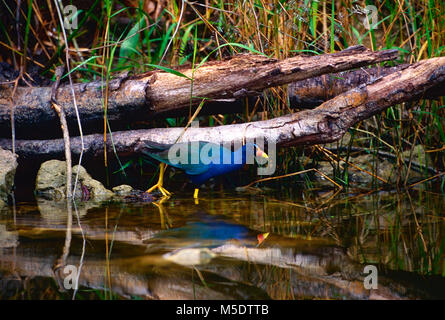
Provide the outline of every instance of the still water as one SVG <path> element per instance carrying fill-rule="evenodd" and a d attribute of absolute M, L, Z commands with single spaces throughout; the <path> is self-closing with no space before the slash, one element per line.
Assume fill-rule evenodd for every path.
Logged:
<path fill-rule="evenodd" d="M 382 192 L 363 194 L 335 194 L 331 191 L 310 193 L 292 197 L 274 194 L 259 194 L 243 192 L 204 194 L 197 204 L 191 197 L 174 196 L 160 203 L 126 201 L 101 203 L 81 201 L 69 208 L 66 203 L 39 199 L 34 202 L 19 203 L 0 212 L 0 299 L 322 299 L 406 299 L 445 298 L 445 199 L 443 195 L 420 191 L 402 193 Z M 377 278 L 369 278 L 363 269 L 369 264 L 377 267 Z M 377 289 L 366 289 L 365 285 L 376 285 Z"/>

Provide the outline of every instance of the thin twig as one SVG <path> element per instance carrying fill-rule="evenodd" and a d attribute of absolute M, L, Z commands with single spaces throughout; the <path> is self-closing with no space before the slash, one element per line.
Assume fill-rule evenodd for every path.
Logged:
<path fill-rule="evenodd" d="M 411 161 L 411 164 L 414 170 L 421 172 L 426 169 L 427 170 L 431 173 L 437 173 L 437 169 L 434 168 L 429 166 L 420 164 L 420 163 L 415 161 Z M 379 150 L 377 150 L 372 152 L 375 152 L 379 156 L 388 158 L 393 159 L 397 159 L 397 156 L 391 153 Z M 350 150 L 352 152 L 365 152 L 369 154 L 370 150 L 366 148 L 356 147 L 351 147 Z M 345 151 L 348 149 L 345 147 L 324 147 L 325 150 L 328 150 L 332 152 L 335 151 Z M 436 151 L 442 151 L 438 149 L 437 150 L 427 151 L 424 152 L 426 153 Z M 410 159 L 404 159 L 405 164 L 408 164 L 409 160 Z"/>
<path fill-rule="evenodd" d="M 71 155 L 70 138 L 64 108 L 58 104 L 56 99 L 57 95 L 57 90 L 59 86 L 61 78 L 64 72 L 64 66 L 60 66 L 56 68 L 56 80 L 53 85 L 52 89 L 51 98 L 51 104 L 54 109 L 58 114 L 60 121 L 63 134 L 64 143 L 65 147 L 66 169 L 66 197 L 71 200 L 72 196 L 72 166 Z"/>
<path fill-rule="evenodd" d="M 314 171 L 318 173 L 327 179 L 335 185 L 340 189 L 343 189 L 343 187 L 334 181 L 326 175 L 320 171 L 314 168 L 310 168 L 312 169 L 308 169 L 279 176 L 264 178 L 254 181 L 240 188 L 247 188 L 257 183 L 267 181 L 279 179 L 297 175 L 309 172 Z"/>
<path fill-rule="evenodd" d="M 329 153 L 333 156 L 334 156 L 340 161 L 342 161 L 353 167 L 358 170 L 363 172 L 385 183 L 386 185 L 388 182 L 388 181 L 384 179 L 373 173 L 361 168 L 358 166 L 346 160 L 335 154 L 329 150 L 323 147 L 319 146 L 317 146 L 321 152 L 322 151 Z"/>
<path fill-rule="evenodd" d="M 82 126 L 80 121 L 80 117 L 75 94 L 73 86 L 73 83 L 71 75 L 70 63 L 69 50 L 65 50 L 66 56 L 66 66 L 68 74 L 69 81 L 70 83 L 70 87 L 73 99 L 73 104 L 75 109 L 78 125 L 80 135 L 81 143 L 81 150 L 75 181 L 74 185 L 73 200 L 75 197 L 75 192 L 77 185 L 83 154 L 85 149 Z M 68 42 L 66 34 L 64 27 L 64 22 L 62 17 L 60 8 L 57 0 L 54 0 L 58 15 L 65 43 L 65 47 L 68 48 Z"/>
<path fill-rule="evenodd" d="M 76 214 L 77 222 L 81 232 L 83 241 L 82 244 L 82 252 L 79 263 L 76 280 L 76 285 L 74 289 L 72 300 L 75 300 L 76 295 L 78 288 L 80 275 L 81 273 L 85 252 L 86 238 L 80 221 L 80 217 L 77 208 L 76 204 L 73 200 L 73 206 Z"/>
<path fill-rule="evenodd" d="M 419 184 L 435 179 L 440 177 L 444 175 L 445 175 L 445 172 L 440 172 L 442 173 L 439 173 L 433 176 L 426 179 L 424 179 L 415 183 L 412 184 L 407 187 L 410 188 L 411 188 Z"/>
<path fill-rule="evenodd" d="M 184 11 L 185 4 L 185 0 L 182 0 L 181 3 L 181 10 L 179 18 L 177 24 L 176 28 L 168 44 L 165 49 L 163 54 L 159 62 L 159 64 L 162 64 L 162 62 L 166 55 L 172 42 L 174 39 L 179 29 L 182 19 Z"/>

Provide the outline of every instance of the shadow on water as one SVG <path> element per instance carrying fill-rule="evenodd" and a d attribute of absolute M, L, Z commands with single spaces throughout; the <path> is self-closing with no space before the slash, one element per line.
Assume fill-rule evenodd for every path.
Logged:
<path fill-rule="evenodd" d="M 341 195 L 319 194 L 313 199 L 281 199 L 263 195 L 227 194 L 200 199 L 198 205 L 191 199 L 174 197 L 162 203 L 97 203 L 90 201 L 76 203 L 72 209 L 65 203 L 39 199 L 34 203 L 19 203 L 15 209 L 10 208 L 0 213 L 0 299 L 184 299 L 406 299 L 445 298 L 445 268 L 444 259 L 445 235 L 444 196 L 419 191 L 403 194 L 382 192 L 373 194 Z M 364 267 L 371 264 L 378 267 L 377 289 L 366 289 Z"/>

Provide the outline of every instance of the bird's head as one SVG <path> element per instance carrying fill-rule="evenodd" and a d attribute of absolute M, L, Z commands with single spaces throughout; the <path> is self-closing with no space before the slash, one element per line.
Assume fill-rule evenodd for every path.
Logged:
<path fill-rule="evenodd" d="M 262 158 L 269 159 L 268 155 L 259 147 L 255 144 L 254 143 L 255 156 L 259 158 Z"/>
<path fill-rule="evenodd" d="M 261 164 L 265 162 L 265 159 L 267 162 L 269 158 L 268 156 L 257 144 L 251 143 L 245 143 L 247 144 L 243 145 L 242 150 L 243 163 L 246 163 L 247 155 L 253 155 L 257 160 L 262 159 L 264 160 L 257 162 Z"/>

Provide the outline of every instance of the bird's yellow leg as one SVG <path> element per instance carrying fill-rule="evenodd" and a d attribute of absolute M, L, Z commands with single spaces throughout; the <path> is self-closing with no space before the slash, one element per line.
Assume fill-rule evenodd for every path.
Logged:
<path fill-rule="evenodd" d="M 157 188 L 163 195 L 167 197 L 171 195 L 171 193 L 164 188 L 163 187 L 163 178 L 166 166 L 166 164 L 162 163 L 161 162 L 160 167 L 159 178 L 157 183 L 146 191 L 148 193 L 150 193 Z"/>
<path fill-rule="evenodd" d="M 161 223 L 161 228 L 166 229 L 173 226 L 168 216 L 167 212 L 164 208 L 163 203 L 170 198 L 167 196 L 163 196 L 159 201 L 158 203 L 154 202 L 153 203 L 159 210 L 160 217 Z"/>
<path fill-rule="evenodd" d="M 195 204 L 199 204 L 199 201 L 198 197 L 199 189 L 197 188 L 195 188 L 194 194 Z"/>

